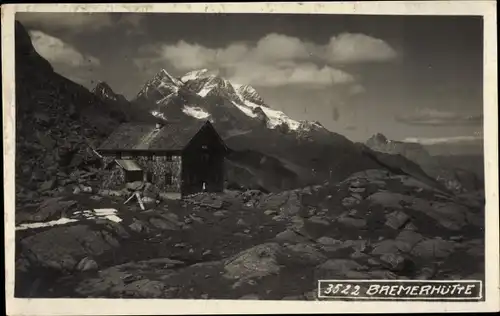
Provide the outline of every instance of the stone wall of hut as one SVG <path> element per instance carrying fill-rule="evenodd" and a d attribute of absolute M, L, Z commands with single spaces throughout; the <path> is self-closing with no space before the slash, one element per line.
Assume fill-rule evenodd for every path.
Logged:
<path fill-rule="evenodd" d="M 102 187 L 104 189 L 119 189 L 123 187 L 125 182 L 125 174 L 122 168 L 117 165 L 115 165 L 108 173 L 103 182 Z"/>
<path fill-rule="evenodd" d="M 144 171 L 144 176 L 147 177 L 149 172 L 152 176 L 152 183 L 162 191 L 180 193 L 182 160 L 180 156 L 173 156 L 169 157 L 165 156 L 161 156 L 145 157 L 141 156 L 134 159 L 141 167 Z"/>
<path fill-rule="evenodd" d="M 181 156 L 144 156 L 128 157 L 123 155 L 121 159 L 130 159 L 136 161 L 143 171 L 144 181 L 152 180 L 151 182 L 162 191 L 167 192 L 173 192 L 180 193 L 181 183 L 181 175 L 182 161 Z M 117 158 L 110 156 L 112 157 L 103 157 L 104 166 L 110 166 L 109 171 L 109 175 L 103 183 L 103 188 L 108 189 L 123 187 L 125 184 L 125 171 L 113 161 Z"/>
<path fill-rule="evenodd" d="M 103 164 L 105 168 L 104 172 L 106 173 L 102 186 L 103 189 L 118 189 L 124 186 L 125 179 L 125 175 L 123 169 L 121 168 L 114 162 L 115 158 L 113 157 L 103 156 Z"/>

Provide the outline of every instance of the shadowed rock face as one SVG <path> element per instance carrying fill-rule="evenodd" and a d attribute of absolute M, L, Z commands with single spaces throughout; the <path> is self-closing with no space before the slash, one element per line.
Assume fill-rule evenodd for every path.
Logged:
<path fill-rule="evenodd" d="M 53 68 L 48 61 L 44 59 L 37 53 L 32 44 L 30 36 L 22 24 L 17 21 L 15 23 L 15 56 L 17 60 L 16 63 L 16 75 L 19 79 L 24 78 L 28 75 L 35 76 L 35 77 L 52 72 Z"/>

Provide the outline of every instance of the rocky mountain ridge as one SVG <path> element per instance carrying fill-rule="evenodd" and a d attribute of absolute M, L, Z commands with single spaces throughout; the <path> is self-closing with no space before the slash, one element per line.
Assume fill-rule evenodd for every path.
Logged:
<path fill-rule="evenodd" d="M 483 181 L 484 178 L 482 174 L 477 174 L 472 170 L 477 169 L 472 166 L 465 170 L 462 165 L 455 164 L 455 165 L 449 163 L 453 159 L 445 159 L 442 157 L 431 156 L 424 146 L 418 143 L 413 143 L 390 140 L 383 135 L 379 133 L 374 135 L 366 141 L 366 145 L 373 150 L 376 151 L 394 155 L 400 155 L 417 164 L 429 175 L 441 183 L 450 190 L 454 192 L 464 192 L 480 190 L 484 186 Z"/>
<path fill-rule="evenodd" d="M 72 173 L 82 168 L 91 168 L 96 158 L 93 149 L 129 115 L 113 103 L 104 101 L 83 87 L 63 77 L 54 71 L 50 64 L 37 53 L 32 44 L 28 33 L 20 23 L 16 22 L 15 26 L 16 44 L 15 56 L 16 60 L 16 174 L 16 197 L 35 201 L 46 192 L 67 184 Z"/>
<path fill-rule="evenodd" d="M 110 100 L 120 102 L 124 102 L 122 103 L 128 102 L 124 96 L 120 94 L 115 93 L 112 89 L 107 83 L 103 81 L 99 81 L 96 85 L 92 90 L 91 92 L 103 100 Z"/>

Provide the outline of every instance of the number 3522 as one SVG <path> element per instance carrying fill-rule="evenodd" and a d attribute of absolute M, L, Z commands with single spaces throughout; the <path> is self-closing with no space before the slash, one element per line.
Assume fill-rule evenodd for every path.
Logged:
<path fill-rule="evenodd" d="M 341 284 L 339 283 L 335 284 L 330 283 L 323 291 L 322 295 L 337 295 L 354 296 L 358 296 L 360 293 L 361 287 L 358 285 L 345 284 Z"/>

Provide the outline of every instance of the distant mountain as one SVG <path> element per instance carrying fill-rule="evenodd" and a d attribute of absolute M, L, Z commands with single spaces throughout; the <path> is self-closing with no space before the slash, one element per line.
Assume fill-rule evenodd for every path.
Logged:
<path fill-rule="evenodd" d="M 382 152 L 395 154 L 399 154 L 419 164 L 429 165 L 435 163 L 432 157 L 422 145 L 418 143 L 413 143 L 390 140 L 386 138 L 383 134 L 377 133 L 370 138 L 366 141 L 366 145 L 372 149 L 378 151 Z"/>
<path fill-rule="evenodd" d="M 100 81 L 96 84 L 96 86 L 90 91 L 109 107 L 115 109 L 123 114 L 124 116 L 123 120 L 128 121 L 133 121 L 137 120 L 142 121 L 149 121 L 154 122 L 155 118 L 151 114 L 144 110 L 136 107 L 135 105 L 126 99 L 123 95 L 115 93 L 109 85 L 106 82 Z"/>
<path fill-rule="evenodd" d="M 103 100 L 107 100 L 119 102 L 128 102 L 124 96 L 120 94 L 115 93 L 112 89 L 106 82 L 100 81 L 99 81 L 91 92 Z"/>
<path fill-rule="evenodd" d="M 443 184 L 449 189 L 456 192 L 473 191 L 483 187 L 482 158 L 477 156 L 473 159 L 469 158 L 463 158 L 459 155 L 449 156 L 435 156 L 430 154 L 425 146 L 418 143 L 413 143 L 389 140 L 383 135 L 379 133 L 374 135 L 366 141 L 366 145 L 373 150 L 379 152 L 403 156 L 421 166 L 425 172 Z M 472 166 L 467 164 L 473 162 Z"/>

